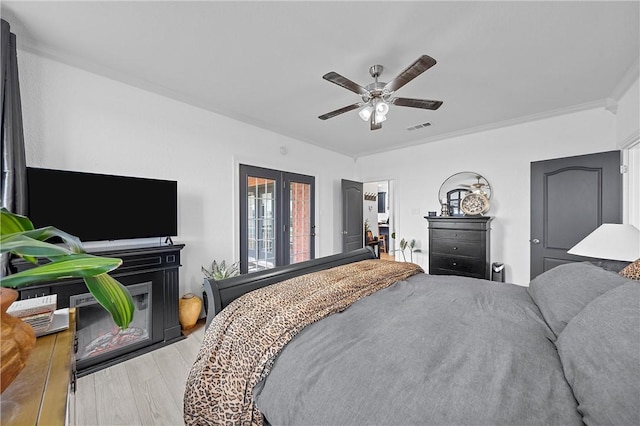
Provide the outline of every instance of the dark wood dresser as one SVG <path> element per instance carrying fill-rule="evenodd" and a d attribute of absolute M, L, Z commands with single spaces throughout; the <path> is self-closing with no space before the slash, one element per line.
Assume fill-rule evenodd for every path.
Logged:
<path fill-rule="evenodd" d="M 460 217 L 426 216 L 429 226 L 429 275 L 456 275 L 491 280 L 490 250 L 490 224 L 493 218 L 488 216 L 466 217 Z"/>

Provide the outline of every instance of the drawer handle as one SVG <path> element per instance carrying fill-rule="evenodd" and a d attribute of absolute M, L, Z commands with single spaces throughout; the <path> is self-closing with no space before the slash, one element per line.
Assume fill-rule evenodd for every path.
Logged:
<path fill-rule="evenodd" d="M 457 247 L 453 247 L 453 250 L 457 250 L 458 248 Z"/>
<path fill-rule="evenodd" d="M 457 266 L 457 263 L 455 262 L 452 263 L 453 266 Z"/>

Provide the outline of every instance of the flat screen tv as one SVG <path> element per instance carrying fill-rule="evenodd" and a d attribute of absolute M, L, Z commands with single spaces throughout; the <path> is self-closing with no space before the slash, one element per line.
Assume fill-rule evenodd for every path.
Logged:
<path fill-rule="evenodd" d="M 100 241 L 177 236 L 177 181 L 164 180 L 28 167 L 27 172 L 28 200 L 28 216 L 36 227 L 53 226 L 78 237 L 82 241 Z"/>

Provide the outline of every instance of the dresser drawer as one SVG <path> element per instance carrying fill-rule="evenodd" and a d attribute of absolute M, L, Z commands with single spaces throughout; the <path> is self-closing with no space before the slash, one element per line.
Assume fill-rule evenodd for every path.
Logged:
<path fill-rule="evenodd" d="M 448 239 L 462 241 L 478 242 L 482 242 L 485 237 L 485 233 L 477 231 L 469 230 L 461 230 L 439 229 L 431 229 L 430 234 L 432 239 Z"/>
<path fill-rule="evenodd" d="M 473 242 L 462 240 L 433 239 L 431 243 L 430 252 L 436 254 L 445 254 L 450 255 L 471 257 L 479 259 L 484 259 L 486 250 L 482 242 Z"/>
<path fill-rule="evenodd" d="M 483 273 L 473 272 L 461 271 L 442 268 L 430 268 L 429 275 L 450 275 L 470 277 L 472 278 L 487 279 Z"/>
<path fill-rule="evenodd" d="M 465 274 L 475 274 L 466 276 L 476 276 L 480 278 L 485 278 L 485 272 L 486 266 L 484 258 L 481 259 L 455 256 L 432 254 L 430 257 L 430 264 L 429 273 L 433 275 L 442 274 L 435 271 L 448 271 L 444 274 L 452 274 L 456 275 Z"/>

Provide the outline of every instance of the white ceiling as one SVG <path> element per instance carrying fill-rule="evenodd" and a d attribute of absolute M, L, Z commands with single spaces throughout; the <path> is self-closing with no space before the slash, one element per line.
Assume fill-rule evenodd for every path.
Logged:
<path fill-rule="evenodd" d="M 637 77 L 640 48 L 640 1 L 585 1 L 492 2 L 480 1 L 367 2 L 175 1 L 150 2 L 146 1 L 1 1 L 2 18 L 10 23 L 20 48 L 288 136 L 355 157 L 556 114 L 611 103 Z M 392 106 L 382 130 L 371 131 L 354 110 L 323 122 L 317 116 L 361 100 L 359 96 L 320 78 L 333 70 L 363 86 L 373 81 L 367 69 L 377 63 L 385 67 L 381 81 L 389 81 L 424 53 L 434 57 L 437 64 L 399 90 L 396 96 L 442 100 L 445 104 L 437 111 Z M 432 126 L 409 132 L 407 127 L 430 121 Z"/>

